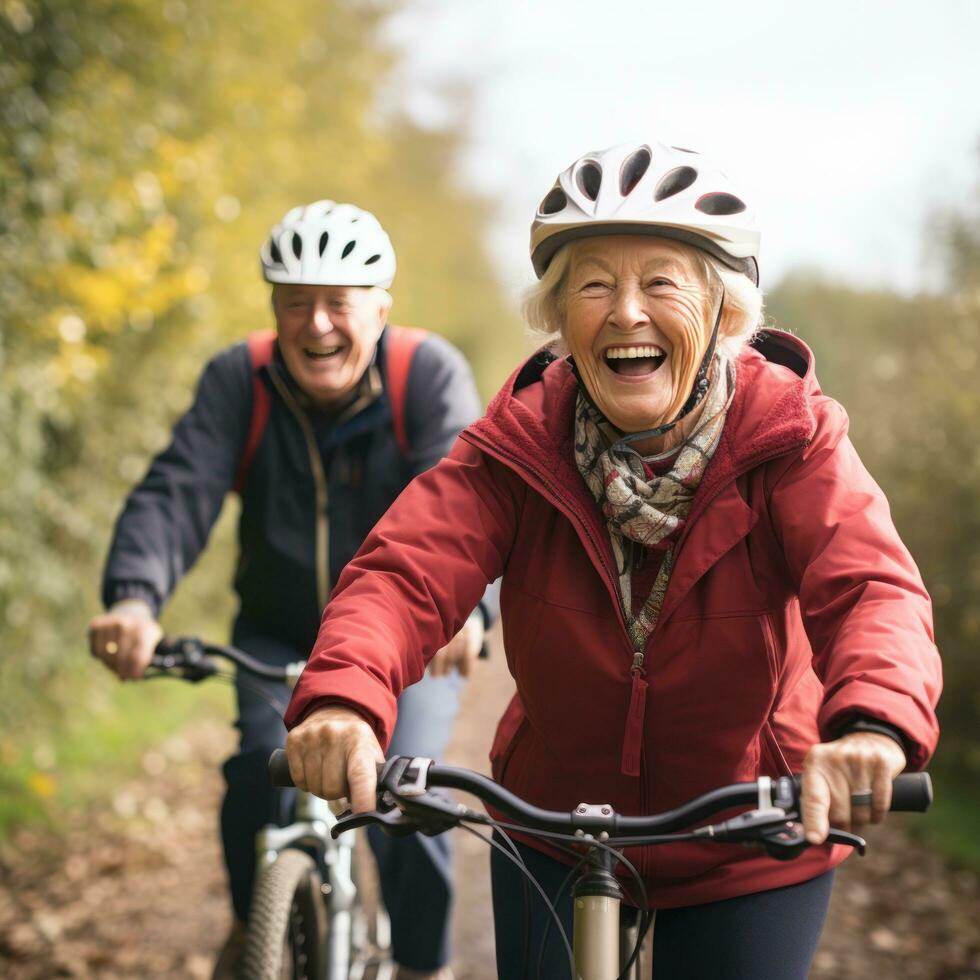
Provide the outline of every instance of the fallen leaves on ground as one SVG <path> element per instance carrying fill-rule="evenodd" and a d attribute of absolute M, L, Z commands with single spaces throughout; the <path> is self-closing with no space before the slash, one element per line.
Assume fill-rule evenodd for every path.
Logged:
<path fill-rule="evenodd" d="M 67 977 L 119 980 L 134 978 L 207 978 L 230 921 L 218 840 L 217 809 L 222 788 L 218 766 L 233 748 L 232 730 L 214 722 L 194 725 L 144 756 L 141 777 L 110 792 L 103 809 L 66 816 L 60 835 L 22 829 L 0 852 L 0 975 L 13 980 Z M 815 980 L 976 980 L 980 977 L 980 890 L 975 874 L 953 869 L 906 833 L 904 826 L 923 817 L 905 817 L 870 832 L 867 858 L 851 857 L 839 871 L 829 921 L 810 976 Z M 457 976 L 462 980 L 493 980 L 494 972 L 485 849 L 469 837 L 458 839 Z M 450 761 L 483 770 L 494 721 L 512 689 L 500 655 L 468 689 Z"/>

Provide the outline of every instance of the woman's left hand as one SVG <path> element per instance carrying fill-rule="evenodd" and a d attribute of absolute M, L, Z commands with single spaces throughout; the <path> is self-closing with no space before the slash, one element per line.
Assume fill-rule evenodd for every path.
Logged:
<path fill-rule="evenodd" d="M 885 735 L 867 732 L 854 732 L 831 742 L 814 745 L 806 756 L 803 773 L 801 814 L 807 841 L 812 844 L 824 843 L 831 826 L 844 830 L 856 831 L 866 824 L 881 822 L 891 805 L 892 781 L 906 768 L 905 754 L 897 742 Z"/>

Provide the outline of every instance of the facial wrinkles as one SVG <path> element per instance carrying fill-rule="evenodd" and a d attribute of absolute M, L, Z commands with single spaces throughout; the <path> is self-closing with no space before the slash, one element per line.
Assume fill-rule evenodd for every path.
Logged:
<path fill-rule="evenodd" d="M 655 342 L 664 343 L 669 353 L 670 390 L 668 404 L 651 405 L 651 410 L 657 417 L 650 420 L 651 427 L 666 422 L 678 414 L 689 396 L 704 352 L 711 326 L 707 321 L 712 316 L 705 286 L 678 256 L 660 256 L 650 261 L 631 244 L 619 250 L 611 249 L 601 256 L 574 255 L 566 298 L 569 304 L 580 307 L 586 317 L 593 303 L 602 304 L 601 293 L 590 295 L 585 287 L 592 278 L 605 283 L 610 292 L 605 302 L 620 307 L 612 316 L 631 321 L 636 313 L 648 320 L 653 329 L 643 331 L 644 335 L 652 334 Z M 594 343 L 604 344 L 608 337 L 594 338 L 591 343 L 580 336 L 577 342 L 593 349 L 576 359 L 587 388 L 602 401 L 603 387 L 600 360 Z M 615 323 L 616 333 L 629 331 L 633 323 Z M 662 284 L 654 284 L 659 277 L 668 281 Z"/>
<path fill-rule="evenodd" d="M 662 421 L 670 421 L 679 413 L 690 394 L 706 345 L 710 326 L 706 326 L 705 291 L 699 284 L 686 282 L 678 284 L 671 295 L 664 297 L 665 306 L 670 312 L 671 329 L 669 335 L 672 345 L 670 364 L 673 397 Z"/>

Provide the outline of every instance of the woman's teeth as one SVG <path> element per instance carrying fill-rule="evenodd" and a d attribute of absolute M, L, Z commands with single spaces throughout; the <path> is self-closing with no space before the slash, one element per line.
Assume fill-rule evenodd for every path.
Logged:
<path fill-rule="evenodd" d="M 606 351 L 605 356 L 607 360 L 628 358 L 630 359 L 642 357 L 645 358 L 653 358 L 665 356 L 665 352 L 656 345 L 646 345 L 648 346 L 626 347 L 622 347 L 612 348 Z"/>
<path fill-rule="evenodd" d="M 657 371 L 666 359 L 666 355 L 662 348 L 656 345 L 647 345 L 643 346 L 609 348 L 604 355 L 606 363 L 613 372 L 620 375 L 637 377 L 651 375 Z"/>

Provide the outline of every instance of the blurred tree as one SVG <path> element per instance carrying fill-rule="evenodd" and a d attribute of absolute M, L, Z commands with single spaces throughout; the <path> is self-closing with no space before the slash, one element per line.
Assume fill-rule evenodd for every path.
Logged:
<path fill-rule="evenodd" d="M 488 206 L 454 183 L 455 158 L 463 135 L 457 128 L 433 132 L 377 108 L 396 56 L 378 38 L 391 3 L 368 0 L 295 0 L 289 6 L 182 0 L 0 0 L 0 453 L 6 464 L 0 515 L 4 546 L 0 561 L 0 732 L 48 725 L 63 705 L 99 704 L 104 685 L 84 657 L 84 624 L 96 607 L 99 572 L 113 517 L 152 453 L 163 447 L 207 355 L 269 321 L 268 292 L 258 273 L 257 248 L 273 223 L 292 205 L 328 196 L 377 210 L 399 253 L 395 319 L 443 331 L 472 354 L 482 355 L 501 321 L 514 321 L 500 296 L 480 237 Z M 208 609 L 230 611 L 228 547 L 218 574 L 198 575 L 183 602 L 199 629 Z M 0 744 L 0 755 L 9 762 L 20 750 L 10 741 Z"/>
<path fill-rule="evenodd" d="M 938 253 L 945 285 L 953 293 L 980 289 L 980 181 L 978 181 L 970 198 L 953 206 L 942 208 L 933 217 L 930 229 L 929 243 Z M 976 156 L 980 164 L 980 150 Z"/>
<path fill-rule="evenodd" d="M 787 278 L 768 295 L 768 310 L 775 324 L 798 334 L 814 348 L 822 388 L 843 403 L 851 418 L 851 435 L 863 459 L 888 496 L 899 531 L 918 562 L 934 602 L 937 641 L 944 658 L 945 688 L 940 708 L 943 736 L 934 766 L 962 787 L 977 787 L 980 774 L 980 659 L 976 654 L 980 633 L 980 387 L 976 382 L 980 348 L 980 211 L 960 209 L 937 216 L 929 249 L 945 257 L 946 290 L 914 297 L 844 288 L 813 275 L 799 274 Z"/>

